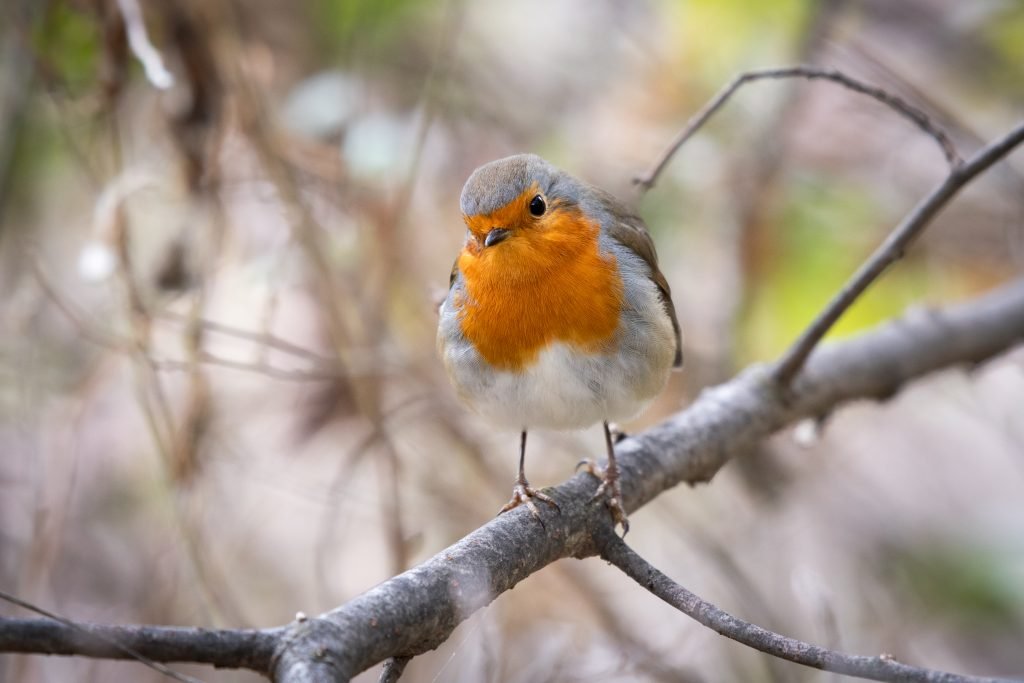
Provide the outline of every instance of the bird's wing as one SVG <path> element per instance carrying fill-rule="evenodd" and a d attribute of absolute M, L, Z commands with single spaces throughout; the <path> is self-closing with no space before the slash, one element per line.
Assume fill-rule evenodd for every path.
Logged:
<path fill-rule="evenodd" d="M 655 246 L 643 220 L 625 207 L 615 197 L 604 191 L 595 189 L 601 200 L 612 212 L 614 219 L 606 229 L 608 235 L 637 254 L 651 268 L 651 277 L 662 295 L 662 302 L 671 321 L 676 339 L 676 351 L 674 367 L 681 367 L 683 362 L 680 327 L 672 300 L 670 288 L 664 274 L 660 271 Z"/>
<path fill-rule="evenodd" d="M 456 256 L 450 275 L 449 284 L 449 291 L 453 287 L 457 277 L 459 273 L 458 266 L 459 256 Z"/>

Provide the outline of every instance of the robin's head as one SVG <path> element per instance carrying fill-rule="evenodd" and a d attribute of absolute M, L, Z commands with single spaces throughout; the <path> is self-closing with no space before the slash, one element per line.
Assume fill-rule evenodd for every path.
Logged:
<path fill-rule="evenodd" d="M 490 261 L 499 252 L 522 260 L 532 254 L 542 258 L 554 248 L 564 254 L 567 244 L 589 242 L 580 238 L 596 238 L 597 223 L 583 211 L 581 206 L 586 194 L 586 186 L 536 155 L 522 154 L 497 160 L 480 167 L 467 180 L 461 195 L 461 207 L 468 230 L 465 251 Z"/>
<path fill-rule="evenodd" d="M 531 154 L 503 158 L 478 168 L 465 183 L 460 202 L 468 232 L 453 275 L 462 274 L 462 284 L 453 297 L 459 311 L 461 331 L 488 363 L 497 368 L 514 371 L 524 369 L 551 341 L 567 342 L 590 353 L 603 349 L 618 329 L 623 289 L 614 256 L 600 249 L 601 224 L 611 216 L 598 191 Z"/>

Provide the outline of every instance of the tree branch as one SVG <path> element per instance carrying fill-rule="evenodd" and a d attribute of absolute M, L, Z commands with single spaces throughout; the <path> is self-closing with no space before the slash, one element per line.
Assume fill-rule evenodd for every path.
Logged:
<path fill-rule="evenodd" d="M 887 91 L 860 81 L 838 71 L 807 66 L 754 70 L 741 73 L 722 89 L 699 111 L 690 119 L 658 161 L 648 172 L 635 178 L 634 182 L 643 192 L 652 188 L 660 175 L 678 149 L 704 125 L 727 101 L 740 87 L 749 82 L 766 79 L 799 78 L 830 81 L 882 103 L 913 123 L 936 141 L 951 168 L 956 168 L 960 163 L 960 158 L 950 138 L 925 112 Z"/>
<path fill-rule="evenodd" d="M 155 662 L 190 662 L 211 665 L 220 668 L 242 668 L 267 673 L 275 650 L 284 635 L 284 629 L 243 630 L 131 625 L 110 625 L 31 618 L 0 617 L 0 652 L 12 652 L 57 655 L 73 655 L 109 659 L 149 660 Z"/>
<path fill-rule="evenodd" d="M 777 388 L 767 367 L 755 366 L 733 380 L 703 393 L 689 409 L 617 446 L 625 508 L 631 512 L 678 483 L 708 481 L 730 458 L 744 453 L 761 440 L 798 419 L 822 415 L 853 399 L 889 397 L 909 380 L 952 365 L 978 363 L 1024 340 L 1024 279 L 972 303 L 941 311 L 914 313 L 857 338 L 822 347 L 786 396 Z M 439 646 L 462 620 L 542 567 L 564 557 L 584 557 L 596 555 L 595 534 L 608 524 L 604 507 L 588 502 L 596 484 L 588 474 L 581 474 L 546 492 L 559 502 L 561 514 L 543 509 L 543 527 L 523 508 L 498 517 L 419 566 L 380 585 L 336 609 L 307 622 L 278 654 L 273 675 L 280 681 L 346 680 L 389 656 L 414 656 Z"/>
<path fill-rule="evenodd" d="M 966 163 L 962 161 L 950 138 L 926 113 L 885 90 L 866 84 L 838 71 L 805 66 L 748 71 L 737 76 L 689 120 L 658 161 L 647 173 L 633 179 L 643 192 L 651 188 L 678 149 L 704 125 L 740 87 L 747 83 L 764 79 L 794 78 L 821 79 L 833 82 L 881 102 L 912 122 L 937 142 L 950 166 L 950 172 L 946 179 L 916 206 L 854 274 L 780 359 L 774 371 L 775 380 L 782 386 L 788 385 L 799 372 L 814 348 L 854 301 L 893 263 L 902 257 L 907 246 L 929 225 L 931 221 L 964 186 L 1024 141 L 1024 120 L 1004 136 L 983 149 Z"/>
<path fill-rule="evenodd" d="M 377 683 L 397 683 L 405 669 L 411 658 L 409 657 L 393 657 L 386 660 Z"/>
<path fill-rule="evenodd" d="M 691 592 L 668 577 L 637 554 L 609 529 L 601 535 L 600 555 L 654 595 L 703 625 L 728 638 L 775 657 L 814 668 L 861 678 L 880 681 L 898 681 L 910 683 L 998 683 L 1001 679 L 966 676 L 916 667 L 897 661 L 889 655 L 866 656 L 844 654 L 781 635 L 737 618 Z"/>
<path fill-rule="evenodd" d="M 1024 140 L 1024 124 L 962 165 L 947 138 L 924 114 L 891 95 L 834 72 L 798 67 L 742 74 L 688 125 L 654 171 L 639 183 L 649 188 L 673 152 L 744 82 L 761 78 L 793 76 L 830 79 L 876 98 L 911 119 L 938 141 L 954 168 L 949 177 L 911 213 L 777 365 L 752 367 L 731 381 L 704 392 L 688 409 L 616 447 L 625 509 L 632 512 L 672 486 L 708 481 L 726 462 L 798 419 L 823 416 L 849 400 L 892 396 L 907 381 L 952 365 L 981 362 L 1024 340 L 1024 279 L 974 302 L 932 313 L 915 313 L 852 340 L 828 345 L 810 356 L 818 341 L 843 311 L 963 186 Z M 608 511 L 590 501 L 596 484 L 589 474 L 580 474 L 547 492 L 559 502 L 560 513 L 545 509 L 541 525 L 523 507 L 496 518 L 424 563 L 383 583 L 338 608 L 314 618 L 303 617 L 285 627 L 256 631 L 80 624 L 59 620 L 0 618 L 0 652 L 28 652 L 167 661 L 188 661 L 257 670 L 283 683 L 345 680 L 390 657 L 397 665 L 444 642 L 459 623 L 528 576 L 559 559 L 626 551 L 601 540 L 608 532 Z M 697 606 L 680 587 L 664 585 L 665 594 Z M 895 668 L 879 680 L 968 680 L 960 678 L 908 679 Z M 717 624 L 743 625 L 724 613 L 705 612 Z M 760 641 L 775 634 L 747 624 Z M 825 650 L 801 650 L 812 664 Z M 883 666 L 870 657 L 863 665 Z M 388 675 L 401 673 L 396 665 Z"/>
<path fill-rule="evenodd" d="M 849 307 L 888 266 L 900 259 L 911 242 L 930 224 L 932 220 L 959 191 L 976 176 L 987 169 L 1024 141 L 1024 120 L 1006 135 L 984 148 L 967 162 L 956 165 L 946 179 L 915 207 L 853 275 L 784 355 L 774 370 L 775 379 L 782 385 L 788 384 L 797 374 L 816 345 Z"/>
<path fill-rule="evenodd" d="M 544 566 L 564 557 L 588 557 L 598 554 L 597 535 L 608 527 L 607 511 L 589 501 L 596 484 L 589 474 L 580 474 L 547 492 L 559 502 L 561 514 L 542 509 L 543 527 L 523 508 L 498 517 L 424 563 L 387 581 L 334 610 L 314 618 L 303 618 L 283 628 L 260 631 L 214 631 L 160 627 L 83 626 L 134 648 L 153 660 L 205 662 L 219 666 L 239 666 L 269 673 L 279 682 L 344 681 L 389 657 L 411 657 L 441 645 L 461 621 Z M 796 420 L 827 414 L 848 400 L 890 397 L 907 381 L 956 364 L 977 364 L 1024 340 L 1024 279 L 970 303 L 932 312 L 915 312 L 854 339 L 826 345 L 813 356 L 788 393 L 778 389 L 767 366 L 754 366 L 733 380 L 704 392 L 688 409 L 617 446 L 624 505 L 631 512 L 678 483 L 708 481 L 729 459 L 746 452 L 761 440 Z M 0 619 L 0 651 L 53 653 L 124 658 L 125 654 L 61 624 L 34 619 Z"/>

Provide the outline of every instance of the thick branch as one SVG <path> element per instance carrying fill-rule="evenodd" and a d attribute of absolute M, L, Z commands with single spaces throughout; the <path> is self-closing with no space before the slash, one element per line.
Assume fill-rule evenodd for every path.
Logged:
<path fill-rule="evenodd" d="M 972 303 L 942 311 L 916 312 L 855 339 L 824 346 L 810 361 L 789 392 L 780 391 L 765 366 L 754 367 L 732 381 L 703 393 L 688 410 L 617 446 L 625 508 L 631 512 L 678 483 L 708 481 L 730 458 L 744 453 L 761 440 L 798 419 L 827 414 L 846 401 L 890 396 L 909 380 L 952 365 L 978 363 L 1024 340 L 1024 279 Z M 588 503 L 596 483 L 589 475 L 581 474 L 548 491 L 561 506 L 561 514 L 543 510 L 543 528 L 524 507 L 498 517 L 423 564 L 380 585 L 335 610 L 301 624 L 275 662 L 275 679 L 292 683 L 327 680 L 343 681 L 390 656 L 412 656 L 439 646 L 462 620 L 542 567 L 566 556 L 584 557 L 596 554 L 595 535 L 607 526 L 607 513 L 601 506 Z"/>
<path fill-rule="evenodd" d="M 932 220 L 959 191 L 976 176 L 987 169 L 1024 141 L 1024 120 L 1008 134 L 983 149 L 967 162 L 956 166 L 942 183 L 914 208 L 847 282 L 780 360 L 774 372 L 777 381 L 784 385 L 790 382 L 800 370 L 810 353 L 827 332 L 849 307 L 888 266 L 900 259 L 911 242 L 930 224 Z"/>
<path fill-rule="evenodd" d="M 620 569 L 644 588 L 693 619 L 724 636 L 775 657 L 822 670 L 878 681 L 900 681 L 910 683 L 998 683 L 1000 679 L 966 676 L 916 667 L 897 661 L 889 655 L 866 656 L 844 654 L 781 635 L 737 618 L 701 598 L 675 582 L 641 557 L 610 531 L 602 535 L 601 557 Z"/>
<path fill-rule="evenodd" d="M 595 482 L 582 473 L 550 492 L 560 502 L 560 515 L 545 510 L 545 525 L 538 525 L 524 509 L 499 517 L 425 563 L 386 582 L 329 613 L 274 631 L 214 631 L 152 627 L 109 627 L 34 620 L 0 620 L 0 651 L 24 651 L 111 657 L 143 657 L 159 661 L 183 660 L 269 671 L 280 681 L 346 680 L 379 661 L 393 657 L 401 660 L 437 647 L 469 615 L 547 564 L 567 556 L 584 557 L 596 554 L 595 535 L 606 527 L 608 517 L 603 507 L 589 503 Z M 704 393 L 688 410 L 617 447 L 625 508 L 633 511 L 673 485 L 709 480 L 725 462 L 798 418 L 826 414 L 848 399 L 891 396 L 906 381 L 952 364 L 982 361 L 1024 338 L 1024 280 L 975 303 L 936 314 L 911 316 L 855 340 L 822 349 L 797 373 L 826 329 L 962 186 L 1024 140 L 1024 124 L 953 171 L 948 180 L 915 210 L 839 296 L 774 371 L 755 366 L 736 379 Z M 796 375 L 794 386 L 784 385 Z"/>
<path fill-rule="evenodd" d="M 28 652 L 124 658 L 130 656 L 109 644 L 111 639 L 157 661 L 189 661 L 267 671 L 279 682 L 343 681 L 390 657 L 411 657 L 439 646 L 466 617 L 541 568 L 563 557 L 591 557 L 599 552 L 594 539 L 608 527 L 606 509 L 589 501 L 596 485 L 591 475 L 581 474 L 548 491 L 561 505 L 561 514 L 543 509 L 544 526 L 538 524 L 524 507 L 498 517 L 419 566 L 385 582 L 331 612 L 277 629 L 261 631 L 213 631 L 181 628 L 83 625 L 104 640 L 89 638 L 69 625 L 38 619 L 0 619 L 0 652 Z M 827 345 L 814 355 L 788 392 L 779 389 L 766 366 L 755 366 L 729 382 L 704 392 L 687 410 L 617 446 L 625 508 L 632 512 L 672 486 L 709 480 L 726 462 L 797 419 L 825 415 L 849 400 L 891 397 L 905 382 L 951 365 L 979 363 L 1024 340 L 1024 283 L 1022 279 L 971 303 L 938 311 L 916 312 L 854 339 Z"/>

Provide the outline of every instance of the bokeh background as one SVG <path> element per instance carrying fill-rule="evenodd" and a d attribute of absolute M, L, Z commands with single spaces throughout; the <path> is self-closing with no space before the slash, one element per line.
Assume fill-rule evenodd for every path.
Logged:
<path fill-rule="evenodd" d="M 234 627 L 273 625 L 330 608 L 438 551 L 490 518 L 508 497 L 516 465 L 517 435 L 493 431 L 457 403 L 434 351 L 435 312 L 464 233 L 457 205 L 461 184 L 476 165 L 513 152 L 536 151 L 567 170 L 628 197 L 631 177 L 651 166 L 690 115 L 740 70 L 797 63 L 834 67 L 888 89 L 927 111 L 968 154 L 1024 116 L 1024 5 L 1014 0 L 678 0 L 431 0 L 181 0 L 5 0 L 0 18 L 0 587 L 73 619 Z M 842 408 L 817 432 L 807 426 L 782 434 L 702 487 L 673 490 L 633 516 L 632 544 L 673 578 L 741 617 L 793 636 L 857 653 L 889 652 L 912 663 L 979 674 L 1024 676 L 1024 357 L 1019 350 L 978 368 L 951 370 L 916 383 L 888 402 Z M 773 359 L 907 210 L 944 175 L 945 163 L 933 141 L 877 103 L 831 84 L 788 81 L 751 84 L 684 148 L 639 206 L 655 238 L 684 330 L 687 367 L 630 430 L 655 422 L 748 363 Z M 774 660 L 723 639 L 667 608 L 602 562 L 561 561 L 467 620 L 444 646 L 411 662 L 403 681 L 823 681 L 835 678 Z M 1024 264 L 1024 155 L 1017 153 L 964 192 L 902 261 L 848 313 L 833 336 L 851 335 L 912 307 L 964 300 L 1021 274 Z M 158 680 L 139 664 L 0 655 L 0 681 Z M 578 458 L 602 453 L 600 429 L 532 434 L 529 473 L 538 486 L 566 479 Z M 253 674 L 179 666 L 206 681 L 255 681 Z"/>

